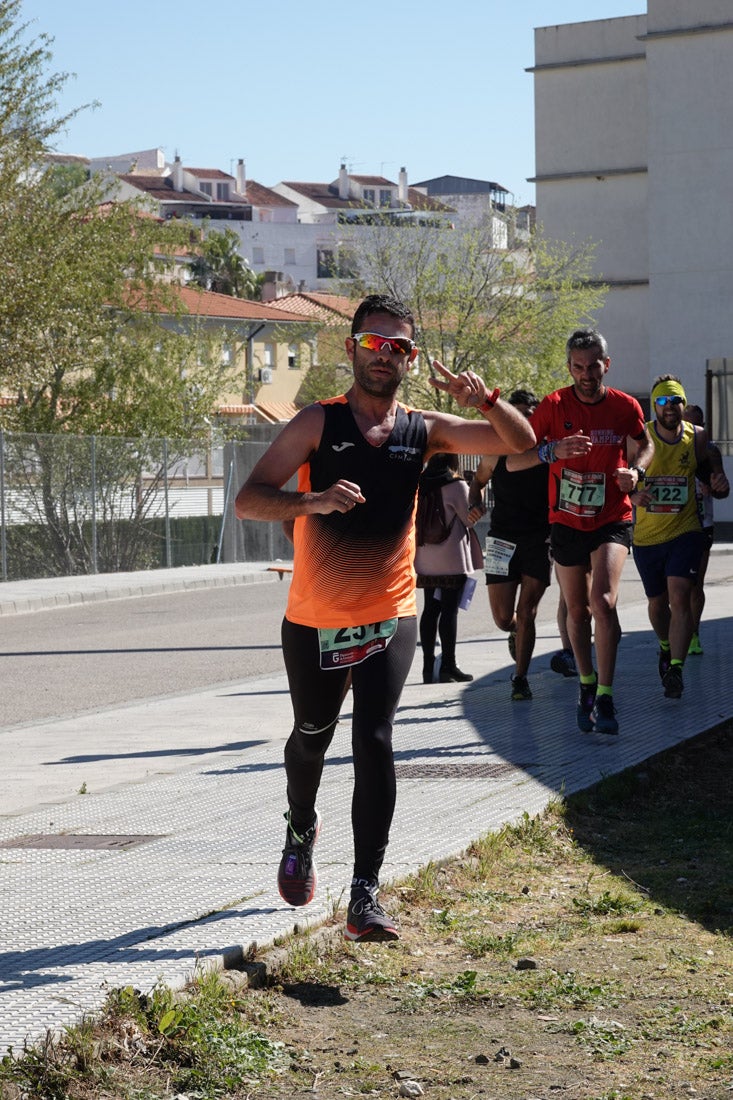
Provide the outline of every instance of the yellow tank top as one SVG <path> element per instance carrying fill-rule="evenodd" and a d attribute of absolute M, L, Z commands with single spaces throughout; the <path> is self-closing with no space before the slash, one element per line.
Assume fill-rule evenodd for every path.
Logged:
<path fill-rule="evenodd" d="M 671 540 L 687 532 L 701 529 L 695 493 L 695 472 L 697 467 L 694 426 L 683 420 L 679 439 L 669 444 L 657 434 L 654 420 L 647 424 L 655 449 L 654 457 L 647 469 L 645 486 L 653 495 L 653 502 L 646 507 L 636 506 L 633 544 L 641 546 L 654 545 Z"/>

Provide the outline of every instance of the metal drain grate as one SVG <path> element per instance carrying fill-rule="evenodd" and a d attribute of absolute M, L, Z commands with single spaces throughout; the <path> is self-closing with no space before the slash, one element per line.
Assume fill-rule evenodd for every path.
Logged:
<path fill-rule="evenodd" d="M 466 779 L 497 778 L 519 770 L 520 766 L 511 763 L 501 762 L 464 761 L 462 762 L 428 763 L 421 762 L 409 763 L 403 763 L 396 765 L 396 772 L 397 778 L 413 779 Z"/>
<path fill-rule="evenodd" d="M 52 849 L 75 850 L 126 850 L 161 838 L 155 835 L 124 835 L 80 834 L 29 834 L 0 842 L 0 849 Z"/>

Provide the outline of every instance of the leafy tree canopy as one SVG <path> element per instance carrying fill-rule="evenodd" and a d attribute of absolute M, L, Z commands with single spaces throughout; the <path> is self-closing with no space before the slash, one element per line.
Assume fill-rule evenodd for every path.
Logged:
<path fill-rule="evenodd" d="M 219 337 L 184 318 L 174 287 L 159 282 L 163 259 L 190 245 L 189 228 L 152 219 L 136 203 L 103 202 L 102 182 L 81 180 L 78 173 L 47 170 L 47 155 L 74 112 L 62 117 L 55 112 L 56 98 L 67 76 L 45 74 L 51 58 L 47 36 L 27 42 L 28 26 L 18 22 L 20 0 L 0 0 L 0 245 L 0 394 L 19 398 L 19 405 L 3 409 L 1 426 L 25 431 L 185 436 L 208 430 L 206 419 L 223 384 Z M 161 326 L 161 313 L 169 322 Z M 178 325 L 169 323 L 178 314 Z"/>
<path fill-rule="evenodd" d="M 207 232 L 200 247 L 199 252 L 191 266 L 192 281 L 204 289 L 239 298 L 260 299 L 263 277 L 255 274 L 239 251 L 240 241 L 236 233 L 229 228 Z"/>
<path fill-rule="evenodd" d="M 571 329 L 587 322 L 603 300 L 603 289 L 589 283 L 593 250 L 590 244 L 575 248 L 545 241 L 539 232 L 508 250 L 495 248 L 493 223 L 489 218 L 453 228 L 442 226 L 378 226 L 355 233 L 349 245 L 359 267 L 361 292 L 388 292 L 409 304 L 415 314 L 421 353 L 403 388 L 407 400 L 421 408 L 450 408 L 453 402 L 429 384 L 434 358 L 454 372 L 471 369 L 507 393 L 516 388 L 530 388 L 540 396 L 562 385 L 566 377 L 564 344 Z"/>

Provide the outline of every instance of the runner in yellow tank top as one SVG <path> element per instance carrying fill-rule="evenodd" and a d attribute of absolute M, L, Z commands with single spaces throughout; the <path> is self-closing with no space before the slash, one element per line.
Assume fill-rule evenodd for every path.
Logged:
<path fill-rule="evenodd" d="M 649 424 L 649 432 L 654 445 L 654 457 L 647 467 L 644 482 L 630 498 L 635 507 L 634 558 L 647 595 L 649 619 L 660 643 L 658 666 L 665 697 L 679 699 L 684 689 L 682 672 L 694 626 L 692 598 L 698 570 L 706 544 L 695 496 L 695 473 L 700 462 L 708 456 L 708 439 L 705 430 L 682 420 L 687 400 L 682 384 L 676 376 L 666 374 L 655 379 L 650 400 L 655 417 Z M 719 462 L 719 468 L 710 478 L 718 490 L 728 484 Z"/>

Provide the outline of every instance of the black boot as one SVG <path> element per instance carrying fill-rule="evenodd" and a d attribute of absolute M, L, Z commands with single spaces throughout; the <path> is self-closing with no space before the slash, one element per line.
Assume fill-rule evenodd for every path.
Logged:
<path fill-rule="evenodd" d="M 457 666 L 449 667 L 441 666 L 439 677 L 440 683 L 457 682 L 468 682 L 473 681 L 473 676 L 460 670 Z"/>

